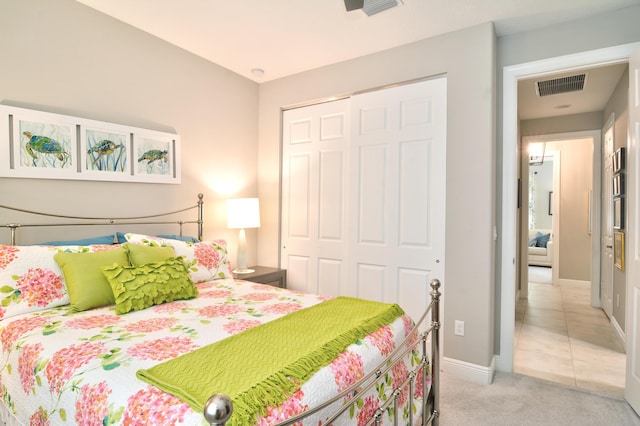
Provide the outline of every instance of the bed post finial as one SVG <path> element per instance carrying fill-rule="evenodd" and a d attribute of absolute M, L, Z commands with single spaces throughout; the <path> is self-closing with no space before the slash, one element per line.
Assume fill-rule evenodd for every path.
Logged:
<path fill-rule="evenodd" d="M 204 406 L 204 410 L 203 411 L 205 420 L 212 426 L 217 425 L 224 426 L 231 416 L 233 411 L 232 401 L 227 395 L 221 394 L 215 394 L 208 399 Z"/>
<path fill-rule="evenodd" d="M 203 197 L 204 197 L 203 193 L 199 193 L 198 196 L 198 200 L 197 204 L 198 208 L 198 240 L 202 241 L 203 239 Z"/>

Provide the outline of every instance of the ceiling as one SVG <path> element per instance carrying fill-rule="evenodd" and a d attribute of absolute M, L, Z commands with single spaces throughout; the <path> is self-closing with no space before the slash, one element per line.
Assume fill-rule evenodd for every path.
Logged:
<path fill-rule="evenodd" d="M 343 0 L 75 0 L 160 38 L 256 82 L 261 83 L 319 67 L 347 60 L 490 21 L 494 22 L 498 37 L 535 29 L 608 11 L 640 4 L 639 0 L 401 0 L 401 5 L 368 17 L 361 9 L 347 12 Z M 521 109 L 520 113 L 529 118 L 559 114 L 554 110 L 556 98 L 535 108 L 533 103 L 527 103 L 528 110 Z M 594 89 L 604 82 L 597 94 L 610 89 L 612 76 L 590 75 L 588 89 Z M 563 100 L 562 104 L 578 104 L 573 100 Z M 261 75 L 251 71 L 257 68 L 264 71 Z M 528 96 L 528 91 L 523 88 L 522 93 Z"/>
<path fill-rule="evenodd" d="M 369 17 L 361 9 L 347 12 L 343 0 L 81 0 L 77 1 L 149 33 L 257 82 L 263 82 L 383 50 L 490 21 L 495 22 L 497 35 L 505 35 L 542 27 L 607 11 L 640 4 L 639 0 L 404 0 L 402 5 Z M 265 70 L 262 78 L 251 74 L 253 67 Z"/>
<path fill-rule="evenodd" d="M 627 63 L 617 64 L 559 73 L 551 75 L 539 76 L 535 78 L 518 81 L 518 115 L 520 119 L 524 120 L 597 111 L 603 111 L 605 107 L 627 67 Z M 557 94 L 541 97 L 536 94 L 536 83 L 540 81 L 571 76 L 582 73 L 586 74 L 584 90 Z"/>

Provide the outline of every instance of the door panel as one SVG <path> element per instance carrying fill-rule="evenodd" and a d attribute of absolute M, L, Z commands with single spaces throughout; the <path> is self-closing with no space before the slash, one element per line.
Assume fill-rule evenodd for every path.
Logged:
<path fill-rule="evenodd" d="M 429 299 L 429 282 L 433 277 L 442 278 L 444 273 L 444 261 L 446 109 L 442 109 L 446 101 L 446 80 L 426 82 L 358 95 L 353 98 L 351 109 L 354 122 L 350 143 L 351 167 L 350 198 L 356 201 L 355 214 L 350 217 L 350 228 L 357 230 L 349 246 L 350 262 L 354 267 L 349 279 L 357 284 L 355 296 L 396 303 L 401 301 L 403 308 L 414 317 L 423 311 Z"/>
<path fill-rule="evenodd" d="M 288 269 L 288 288 L 329 295 L 345 295 L 400 304 L 413 318 L 418 318 L 428 304 L 431 278 L 444 279 L 446 126 L 446 79 L 442 78 L 353 96 L 348 100 L 336 101 L 285 111 L 283 117 L 282 240 L 282 267 Z"/>

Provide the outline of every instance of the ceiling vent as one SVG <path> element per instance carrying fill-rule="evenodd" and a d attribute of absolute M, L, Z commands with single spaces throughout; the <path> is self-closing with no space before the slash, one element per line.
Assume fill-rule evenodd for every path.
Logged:
<path fill-rule="evenodd" d="M 586 73 L 579 74 L 541 81 L 536 82 L 535 86 L 537 96 L 541 97 L 553 95 L 578 91 L 583 91 L 586 83 L 587 77 Z"/>
<path fill-rule="evenodd" d="M 361 9 L 369 16 L 379 13 L 396 6 L 403 4 L 401 0 L 344 0 L 346 9 L 348 11 L 356 10 Z"/>

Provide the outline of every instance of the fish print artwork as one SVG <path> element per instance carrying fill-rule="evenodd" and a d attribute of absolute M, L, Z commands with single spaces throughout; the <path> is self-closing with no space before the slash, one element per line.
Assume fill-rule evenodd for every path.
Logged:
<path fill-rule="evenodd" d="M 171 144 L 170 142 L 147 139 L 142 139 L 141 143 L 137 147 L 136 153 L 137 159 L 137 170 L 139 174 L 162 175 L 171 175 Z"/>
<path fill-rule="evenodd" d="M 69 169 L 73 167 L 72 132 L 72 126 L 50 124 L 39 122 L 20 120 L 19 124 L 20 144 L 19 160 L 22 167 Z"/>
<path fill-rule="evenodd" d="M 128 164 L 127 157 L 127 141 L 128 135 L 94 130 L 86 130 L 86 157 L 85 166 L 86 170 L 117 172 L 123 173 L 127 171 Z"/>

